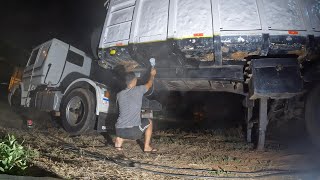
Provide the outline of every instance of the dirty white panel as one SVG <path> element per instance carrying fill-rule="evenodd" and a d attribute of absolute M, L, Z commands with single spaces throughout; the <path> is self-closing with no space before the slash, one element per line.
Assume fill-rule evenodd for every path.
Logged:
<path fill-rule="evenodd" d="M 114 44 L 121 43 L 121 45 L 126 45 L 130 37 L 130 34 L 133 16 L 135 6 L 134 6 L 136 1 L 134 0 L 111 0 L 109 8 L 101 38 L 102 43 L 101 47 L 106 48 L 112 46 L 114 46 Z"/>
<path fill-rule="evenodd" d="M 269 29 L 280 30 L 306 30 L 306 29 L 301 12 L 300 1 L 298 0 L 263 0 L 264 11 L 265 13 L 268 26 Z"/>
<path fill-rule="evenodd" d="M 145 42 L 162 40 L 166 40 L 167 36 L 168 17 L 169 9 L 169 0 L 140 0 L 138 10 L 139 11 L 136 22 L 136 29 L 134 33 L 135 38 L 135 42 Z"/>
<path fill-rule="evenodd" d="M 220 28 L 222 31 L 225 30 L 257 30 L 261 29 L 261 24 L 256 0 L 219 0 L 219 4 L 220 24 Z"/>
<path fill-rule="evenodd" d="M 212 36 L 213 34 L 212 16 L 211 5 L 211 0 L 176 0 L 171 2 L 173 7 L 172 15 L 175 18 L 170 18 L 175 22 L 171 23 L 173 27 L 174 38 L 182 38 L 193 37 L 194 35 L 207 36 Z"/>
<path fill-rule="evenodd" d="M 128 7 L 130 8 L 126 8 L 115 12 L 111 14 L 111 17 L 109 19 L 108 26 L 113 25 L 118 24 L 123 22 L 132 21 L 133 15 L 134 7 Z"/>
<path fill-rule="evenodd" d="M 320 0 L 308 0 L 307 3 L 308 3 L 307 8 L 308 6 L 309 15 L 311 22 L 311 23 L 313 30 L 318 31 L 320 31 Z"/>
<path fill-rule="evenodd" d="M 131 26 L 131 22 L 127 22 L 125 23 L 124 23 L 116 25 L 109 27 L 106 29 L 104 37 L 105 37 L 104 41 L 105 45 L 107 43 L 114 42 L 118 41 L 125 40 L 129 39 L 129 37 Z"/>
<path fill-rule="evenodd" d="M 136 2 L 136 0 L 111 0 L 109 10 L 112 12 L 122 9 L 127 7 L 134 6 Z"/>

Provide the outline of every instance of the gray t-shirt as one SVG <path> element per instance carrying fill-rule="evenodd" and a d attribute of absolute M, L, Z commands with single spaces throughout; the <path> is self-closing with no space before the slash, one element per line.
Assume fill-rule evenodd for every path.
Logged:
<path fill-rule="evenodd" d="M 143 96 L 147 91 L 147 89 L 145 85 L 141 85 L 143 86 L 137 86 L 133 88 L 129 89 L 126 89 L 122 91 L 117 94 L 117 99 L 119 107 L 119 117 L 116 124 L 116 128 L 130 128 L 136 126 L 140 126 L 141 124 L 141 114 L 142 100 Z"/>

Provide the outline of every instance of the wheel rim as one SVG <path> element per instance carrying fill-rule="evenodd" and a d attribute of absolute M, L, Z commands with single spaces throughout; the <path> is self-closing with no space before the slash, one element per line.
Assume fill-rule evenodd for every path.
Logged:
<path fill-rule="evenodd" d="M 84 113 L 85 110 L 83 101 L 80 97 L 76 96 L 77 97 L 74 97 L 68 102 L 66 110 L 66 118 L 68 122 L 71 126 L 77 126 L 81 121 L 83 117 Z"/>

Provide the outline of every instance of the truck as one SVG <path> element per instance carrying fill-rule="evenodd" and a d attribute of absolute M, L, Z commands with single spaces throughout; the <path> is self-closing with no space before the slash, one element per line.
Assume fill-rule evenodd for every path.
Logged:
<path fill-rule="evenodd" d="M 149 60 L 154 58 L 157 74 L 153 88 L 154 91 L 224 91 L 243 95 L 246 109 L 247 141 L 252 142 L 251 136 L 253 127 L 257 125 L 258 132 L 257 149 L 264 150 L 267 127 L 272 112 L 279 103 L 292 109 L 296 99 L 305 101 L 304 109 L 306 126 L 313 142 L 320 146 L 320 87 L 319 83 L 320 63 L 320 2 L 316 0 L 196 0 L 109 0 L 104 3 L 106 10 L 106 16 L 97 50 L 99 68 L 94 68 L 92 61 L 85 53 L 69 45 L 55 39 L 44 44 L 34 49 L 24 72 L 23 81 L 17 89 L 21 88 L 21 105 L 27 107 L 34 106 L 39 109 L 59 112 L 65 129 L 72 134 L 80 134 L 85 132 L 110 113 L 109 109 L 112 104 L 110 100 L 116 96 L 108 91 L 117 86 L 119 69 L 134 72 L 141 79 L 146 79 L 148 71 L 151 67 Z M 149 109 L 158 108 L 160 104 L 147 102 Z M 254 108 L 259 110 L 258 119 L 253 116 Z M 283 112 L 290 112 L 286 108 Z M 94 79 L 101 76 L 100 80 Z"/>
<path fill-rule="evenodd" d="M 32 108 L 37 110 L 49 112 L 56 116 L 60 116 L 62 125 L 65 130 L 72 135 L 78 135 L 97 130 L 102 133 L 107 130 L 106 118 L 117 112 L 114 106 L 115 104 L 115 93 L 124 87 L 119 78 L 110 70 L 102 68 L 97 62 L 93 60 L 82 51 L 72 46 L 57 39 L 53 39 L 38 46 L 33 49 L 27 64 L 23 71 L 22 80 L 17 84 L 13 85 L 9 94 L 9 98 L 10 104 L 22 106 L 26 108 Z M 152 114 L 151 110 L 156 110 L 160 108 L 156 101 L 150 101 L 144 97 L 143 111 L 149 111 L 144 114 L 151 116 Z"/>
<path fill-rule="evenodd" d="M 257 143 L 257 149 L 263 150 L 268 122 L 277 106 L 281 104 L 290 109 L 282 108 L 283 112 L 293 112 L 295 102 L 291 99 L 297 99 L 305 101 L 305 123 L 311 138 L 315 144 L 320 145 L 320 87 L 319 83 L 320 57 L 320 0 L 170 0 L 110 0 L 105 3 L 106 15 L 98 48 L 98 56 L 101 61 L 106 62 L 114 66 L 122 66 L 129 71 L 134 71 L 143 78 L 150 66 L 148 60 L 152 58 L 156 59 L 157 75 L 154 86 L 156 90 L 179 91 L 224 91 L 243 95 L 245 100 L 247 129 L 247 141 L 251 142 L 252 126 L 257 125 L 259 137 Z M 259 109 L 258 118 L 254 118 L 253 113 L 254 106 Z M 292 113 L 285 116 L 292 117 Z"/>

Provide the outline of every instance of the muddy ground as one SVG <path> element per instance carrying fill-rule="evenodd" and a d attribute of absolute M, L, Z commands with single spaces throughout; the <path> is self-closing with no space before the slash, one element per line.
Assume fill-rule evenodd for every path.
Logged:
<path fill-rule="evenodd" d="M 71 137 L 60 128 L 58 124 L 45 113 L 34 113 L 32 117 L 34 124 L 33 129 L 28 129 L 25 124 L 26 119 L 30 117 L 28 112 L 24 110 L 14 110 L 9 107 L 3 98 L 0 104 L 0 135 L 14 134 L 26 145 L 40 152 L 40 156 L 31 162 L 34 166 L 28 169 L 28 175 L 32 176 L 49 177 L 68 179 L 183 179 L 191 178 L 214 179 L 240 179 L 244 178 L 255 179 L 320 179 L 320 159 L 319 152 L 304 139 L 294 139 L 284 142 L 268 139 L 265 152 L 258 152 L 254 150 L 254 144 L 244 142 L 244 135 L 241 128 L 230 129 L 222 131 L 216 130 L 212 131 L 186 132 L 178 129 L 162 131 L 158 129 L 153 138 L 153 145 L 160 150 L 155 154 L 144 154 L 136 141 L 125 142 L 123 152 L 116 151 L 107 136 L 95 133 L 76 137 Z M 110 134 L 113 139 L 114 135 Z"/>

